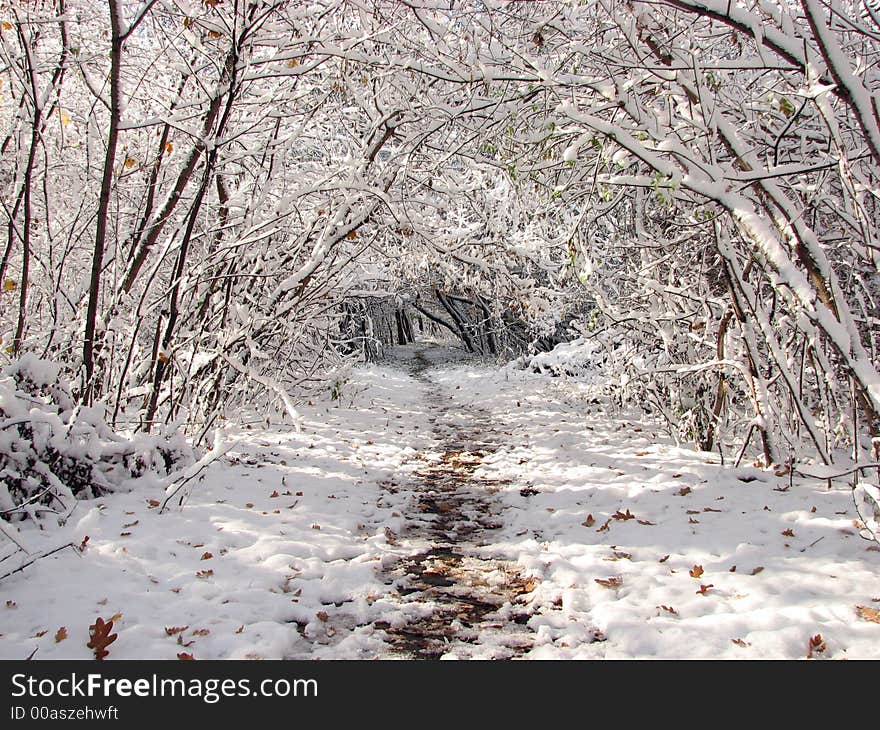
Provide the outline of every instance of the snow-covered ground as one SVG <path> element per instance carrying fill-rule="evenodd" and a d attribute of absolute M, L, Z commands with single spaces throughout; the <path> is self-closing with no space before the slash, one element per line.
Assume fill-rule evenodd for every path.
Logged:
<path fill-rule="evenodd" d="M 418 473 L 437 456 L 438 393 L 466 413 L 477 413 L 498 446 L 482 460 L 473 476 L 492 486 L 499 526 L 468 549 L 474 556 L 518 566 L 520 607 L 532 643 L 524 658 L 806 658 L 812 636 L 814 658 L 880 658 L 880 545 L 861 539 L 849 492 L 842 484 L 829 491 L 824 482 L 794 479 L 754 468 L 724 469 L 717 455 L 680 448 L 655 433 L 651 423 L 611 415 L 577 382 L 511 369 L 494 370 L 471 364 L 443 364 L 419 373 L 405 367 L 371 366 L 355 370 L 340 399 L 302 408 L 301 428 L 240 429 L 228 454 L 209 465 L 183 508 L 159 514 L 160 489 L 118 494 L 80 503 L 66 527 L 41 532 L 29 524 L 21 528 L 32 549 L 88 540 L 83 553 L 67 548 L 0 582 L 0 658 L 88 658 L 89 627 L 97 617 L 112 618 L 119 638 L 109 646 L 110 658 L 364 658 L 392 656 L 386 630 L 426 618 L 432 604 L 401 598 L 391 569 L 422 546 L 405 538 L 418 498 Z"/>

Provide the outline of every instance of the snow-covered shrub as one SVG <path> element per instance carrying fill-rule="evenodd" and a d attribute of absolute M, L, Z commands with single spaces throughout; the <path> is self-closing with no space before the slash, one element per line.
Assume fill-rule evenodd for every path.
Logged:
<path fill-rule="evenodd" d="M 177 464 L 191 460 L 192 454 L 182 436 L 135 436 L 130 438 L 116 433 L 104 422 L 102 409 L 79 407 L 75 403 L 68 385 L 60 376 L 60 367 L 54 363 L 26 355 L 0 371 L 0 517 L 9 520 L 35 514 L 39 510 L 48 510 L 63 515 L 72 508 L 74 499 L 91 498 L 124 486 L 127 481 L 151 473 L 157 476 L 167 475 Z"/>
<path fill-rule="evenodd" d="M 529 369 L 537 373 L 574 376 L 582 378 L 601 373 L 607 362 L 610 350 L 608 344 L 597 338 L 591 339 L 579 337 L 569 342 L 561 343 L 548 352 L 539 353 L 527 359 Z"/>

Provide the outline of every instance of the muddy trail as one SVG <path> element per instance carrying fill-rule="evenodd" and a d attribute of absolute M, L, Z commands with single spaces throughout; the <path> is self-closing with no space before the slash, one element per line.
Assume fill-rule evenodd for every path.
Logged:
<path fill-rule="evenodd" d="M 431 422 L 437 443 L 433 453 L 422 455 L 426 463 L 406 485 L 386 485 L 387 490 L 409 490 L 407 525 L 402 534 L 389 536 L 410 553 L 385 571 L 387 579 L 394 587 L 401 603 L 422 603 L 424 617 L 398 628 L 378 621 L 374 626 L 385 631 L 392 655 L 415 659 L 438 659 L 448 653 L 460 658 L 474 657 L 500 659 L 514 658 L 532 647 L 534 637 L 526 625 L 531 614 L 528 607 L 529 595 L 535 588 L 534 580 L 524 577 L 514 562 L 492 557 L 485 548 L 492 542 L 492 532 L 502 527 L 502 505 L 495 495 L 503 483 L 478 474 L 483 460 L 501 445 L 495 440 L 498 430 L 484 411 L 455 405 L 427 375 L 430 364 L 419 352 L 410 363 L 411 374 L 423 384 L 432 410 Z"/>

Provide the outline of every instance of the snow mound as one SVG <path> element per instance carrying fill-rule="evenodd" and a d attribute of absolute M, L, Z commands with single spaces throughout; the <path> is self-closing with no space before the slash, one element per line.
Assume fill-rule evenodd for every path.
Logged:
<path fill-rule="evenodd" d="M 604 367 L 607 354 L 606 346 L 601 342 L 595 339 L 578 338 L 568 342 L 561 343 L 548 352 L 542 352 L 526 360 L 527 367 L 534 372 L 557 376 L 564 375 L 585 378 L 597 375 Z"/>
<path fill-rule="evenodd" d="M 116 433 L 104 421 L 102 409 L 77 406 L 68 385 L 60 376 L 60 366 L 31 355 L 26 355 L 0 371 L 0 518 L 12 521 L 37 517 L 38 513 L 56 513 L 62 520 L 73 507 L 75 499 L 91 498 L 124 487 L 132 480 L 151 474 L 159 477 L 167 475 L 178 465 L 192 460 L 192 454 L 182 435 L 162 436 L 137 435 L 129 437 Z"/>

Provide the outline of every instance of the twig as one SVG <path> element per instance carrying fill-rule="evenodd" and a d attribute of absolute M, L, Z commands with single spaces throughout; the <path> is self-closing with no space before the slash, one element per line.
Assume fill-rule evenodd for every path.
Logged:
<path fill-rule="evenodd" d="M 825 480 L 832 480 L 858 472 L 866 469 L 875 468 L 880 469 L 880 463 L 866 463 L 862 464 L 858 464 L 837 474 L 831 475 L 819 475 L 797 469 L 793 469 L 800 476 L 807 478 Z"/>
<path fill-rule="evenodd" d="M 821 536 L 815 540 L 807 546 L 801 549 L 800 552 L 805 552 L 805 550 L 814 546 L 823 539 L 824 539 L 825 536 Z"/>
<path fill-rule="evenodd" d="M 55 548 L 45 553 L 39 554 L 33 557 L 29 560 L 18 567 L 0 576 L 0 581 L 18 572 L 22 571 L 39 560 L 58 552 L 68 547 L 73 548 L 79 553 L 79 550 L 74 543 L 71 542 Z"/>
<path fill-rule="evenodd" d="M 225 444 L 221 444 L 219 432 L 215 437 L 215 442 L 211 451 L 195 464 L 190 467 L 179 477 L 180 481 L 177 485 L 173 487 L 169 486 L 166 491 L 167 495 L 159 510 L 160 515 L 165 511 L 169 502 L 181 489 L 215 461 L 225 455 L 237 442 L 231 441 Z M 179 506 L 182 506 L 185 495 L 180 498 Z"/>

